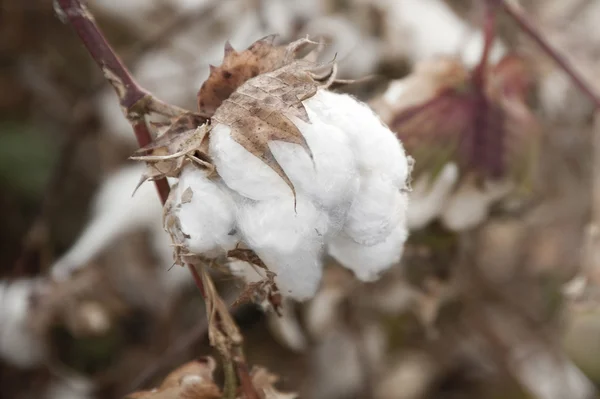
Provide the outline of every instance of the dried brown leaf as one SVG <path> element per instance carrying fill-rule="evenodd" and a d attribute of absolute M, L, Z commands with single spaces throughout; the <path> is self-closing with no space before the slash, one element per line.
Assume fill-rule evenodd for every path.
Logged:
<path fill-rule="evenodd" d="M 193 192 L 190 186 L 182 193 L 181 199 L 181 203 L 183 204 L 191 202 L 191 201 L 193 197 Z"/>
<path fill-rule="evenodd" d="M 312 97 L 317 91 L 320 84 L 310 72 L 315 68 L 315 64 L 299 60 L 274 71 L 262 74 L 246 82 L 235 91 L 217 110 L 213 117 L 213 121 L 229 126 L 232 130 L 232 138 L 248 151 L 259 158 L 276 172 L 288 185 L 295 196 L 295 190 L 290 180 L 276 160 L 268 145 L 268 142 L 277 140 L 300 145 L 305 149 L 312 158 L 312 153 L 300 131 L 289 117 L 296 117 L 306 122 L 310 122 L 302 101 Z"/>
<path fill-rule="evenodd" d="M 200 167 L 211 171 L 215 170 L 208 155 L 206 135 L 208 128 L 206 119 L 199 115 L 190 112 L 181 115 L 173 120 L 168 129 L 150 144 L 136 151 L 130 159 L 148 162 L 148 166 L 136 189 L 144 182 L 148 180 L 154 180 L 166 177 L 176 177 L 186 162 L 192 162 Z"/>
<path fill-rule="evenodd" d="M 210 66 L 210 75 L 201 87 L 197 95 L 199 112 L 204 115 L 211 117 L 221 104 L 226 99 L 239 87 L 248 80 L 260 74 L 275 70 L 291 62 L 294 58 L 297 48 L 292 53 L 287 46 L 277 46 L 273 44 L 277 35 L 269 35 L 255 42 L 246 50 L 239 52 L 235 51 L 228 41 L 225 45 L 224 57 L 221 67 Z"/>

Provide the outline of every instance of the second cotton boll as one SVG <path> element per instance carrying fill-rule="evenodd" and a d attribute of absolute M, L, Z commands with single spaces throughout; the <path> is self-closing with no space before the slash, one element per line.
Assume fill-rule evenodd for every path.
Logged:
<path fill-rule="evenodd" d="M 295 193 L 275 171 L 233 139 L 230 127 L 217 123 L 212 126 L 209 138 L 209 154 L 216 168 L 217 178 L 207 178 L 206 172 L 189 167 L 182 172 L 165 220 L 174 214 L 179 220 L 179 242 L 188 252 L 212 257 L 223 254 L 239 243 L 253 250 L 270 270 L 276 274 L 275 282 L 283 295 L 299 300 L 305 300 L 314 296 L 321 281 L 324 255 L 328 252 L 363 281 L 373 281 L 383 271 L 399 260 L 407 234 L 406 225 L 407 192 L 406 185 L 410 166 L 402 146 L 395 136 L 366 105 L 350 96 L 319 89 L 315 95 L 302 102 L 310 121 L 306 122 L 292 116 L 290 118 L 305 139 L 310 153 L 302 145 L 274 140 L 269 142 L 269 149 L 293 185 Z M 254 265 L 236 261 L 234 274 L 247 277 L 253 283 L 260 274 Z"/>

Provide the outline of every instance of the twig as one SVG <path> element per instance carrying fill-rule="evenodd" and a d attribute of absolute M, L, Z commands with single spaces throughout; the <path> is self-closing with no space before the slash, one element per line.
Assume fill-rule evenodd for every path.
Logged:
<path fill-rule="evenodd" d="M 139 86 L 115 53 L 96 24 L 90 12 L 83 6 L 79 0 L 55 0 L 55 8 L 59 18 L 73 27 L 93 59 L 101 69 L 106 79 L 116 91 L 124 114 L 131 123 L 139 145 L 143 147 L 151 142 L 152 138 L 145 121 L 144 116 L 151 111 L 148 106 L 154 102 L 151 95 Z M 170 188 L 165 178 L 154 181 L 163 205 L 168 197 Z"/>
<path fill-rule="evenodd" d="M 73 27 L 94 60 L 101 69 L 106 79 L 115 90 L 126 118 L 130 121 L 140 147 L 144 147 L 153 140 L 144 117 L 151 112 L 158 112 L 168 116 L 176 116 L 186 111 L 158 100 L 138 85 L 106 40 L 90 13 L 79 0 L 55 0 L 54 6 L 60 19 Z M 231 368 L 235 367 L 246 399 L 259 399 L 252 385 L 241 347 L 242 337 L 227 307 L 218 294 L 210 277 L 203 268 L 203 276 L 200 276 L 194 265 L 188 264 L 189 269 L 205 300 L 208 315 L 209 335 L 211 341 L 221 352 Z M 165 178 L 155 181 L 163 206 L 167 200 L 170 188 Z"/>
<path fill-rule="evenodd" d="M 507 0 L 501 0 L 501 4 L 505 12 L 513 19 L 528 36 L 542 48 L 544 52 L 554 60 L 573 81 L 579 88 L 582 92 L 586 94 L 595 105 L 596 109 L 600 109 L 600 95 L 594 91 L 591 85 L 586 82 L 584 77 L 580 74 L 561 52 L 555 48 L 545 40 L 540 32 L 529 19 L 523 10 L 518 6 Z"/>

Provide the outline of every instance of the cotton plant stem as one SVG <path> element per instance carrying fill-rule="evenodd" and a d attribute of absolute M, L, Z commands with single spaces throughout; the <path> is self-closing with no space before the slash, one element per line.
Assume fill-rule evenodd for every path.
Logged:
<path fill-rule="evenodd" d="M 556 62 L 573 81 L 578 88 L 585 94 L 586 94 L 595 105 L 596 109 L 600 109 L 600 96 L 577 70 L 567 58 L 557 49 L 548 42 L 540 31 L 530 20 L 522 8 L 510 0 L 502 0 L 501 3 L 503 9 L 536 44 L 540 46 L 545 53 Z"/>
<path fill-rule="evenodd" d="M 144 117 L 150 112 L 153 105 L 163 103 L 155 99 L 136 82 L 109 44 L 96 23 L 92 15 L 79 0 L 55 0 L 55 10 L 62 21 L 71 25 L 93 59 L 102 71 L 106 79 L 114 89 L 119 99 L 120 104 L 126 117 L 130 122 L 139 145 L 143 147 L 151 142 L 152 138 Z M 170 188 L 166 179 L 155 180 L 155 184 L 163 205 L 168 197 Z"/>
<path fill-rule="evenodd" d="M 130 122 L 140 147 L 144 147 L 152 141 L 152 137 L 149 131 L 145 118 L 148 113 L 155 112 L 170 116 L 176 116 L 187 111 L 158 100 L 138 84 L 118 57 L 95 22 L 93 16 L 79 0 L 55 0 L 54 4 L 57 15 L 62 21 L 71 25 L 83 43 L 87 50 L 117 94 L 125 116 Z M 237 370 L 238 376 L 242 390 L 246 399 L 259 399 L 253 388 L 241 348 L 242 337 L 227 307 L 218 294 L 209 275 L 204 271 L 201 277 L 194 265 L 188 264 L 189 269 L 207 304 L 213 311 L 214 319 L 210 319 L 211 315 L 209 312 L 209 322 L 214 321 L 214 331 L 227 341 L 227 346 L 220 345 L 220 349 L 227 347 L 229 351 L 222 350 L 224 356 L 229 362 L 228 368 Z M 161 202 L 165 205 L 170 189 L 167 180 L 163 178 L 155 181 Z"/>

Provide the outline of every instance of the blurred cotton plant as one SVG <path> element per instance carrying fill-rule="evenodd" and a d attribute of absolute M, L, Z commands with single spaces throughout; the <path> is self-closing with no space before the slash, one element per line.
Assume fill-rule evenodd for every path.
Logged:
<path fill-rule="evenodd" d="M 46 359 L 47 349 L 44 342 L 31 327 L 31 320 L 29 316 L 31 298 L 35 290 L 40 284 L 40 280 L 23 279 L 14 281 L 0 281 L 0 359 L 21 368 L 32 368 L 40 365 Z"/>
<path fill-rule="evenodd" d="M 266 278 L 274 277 L 273 283 L 284 295 L 300 300 L 312 297 L 318 289 L 322 273 L 322 258 L 327 252 L 362 280 L 370 281 L 399 260 L 407 233 L 406 228 L 407 181 L 409 173 L 409 161 L 399 141 L 367 105 L 347 95 L 333 93 L 327 89 L 335 80 L 336 64 L 319 65 L 297 55 L 313 44 L 304 38 L 287 46 L 273 46 L 273 37 L 265 37 L 242 52 L 237 52 L 227 43 L 222 67 L 211 67 L 211 74 L 199 91 L 198 100 L 200 115 L 210 118 L 209 122 L 183 132 L 179 128 L 194 115 L 183 115 L 155 142 L 139 151 L 135 158 L 150 163 L 145 177 L 175 176 L 179 179 L 165 206 L 165 227 L 172 237 L 177 263 L 226 257 L 232 250 L 249 249 L 260 258 L 259 264 L 246 264 L 249 272 L 240 273 L 240 264 L 236 263 L 236 273 L 247 276 L 253 272 Z"/>
<path fill-rule="evenodd" d="M 485 54 L 482 62 L 472 70 L 460 60 L 453 57 L 439 57 L 418 63 L 412 74 L 403 79 L 392 82 L 382 97 L 373 101 L 373 106 L 402 140 L 416 161 L 408 224 L 411 229 L 422 228 L 438 217 L 451 230 L 459 231 L 473 228 L 486 219 L 492 205 L 512 192 L 522 192 L 531 188 L 539 137 L 539 123 L 526 102 L 532 82 L 524 62 L 518 55 L 507 55 L 494 65 L 488 65 Z"/>
<path fill-rule="evenodd" d="M 130 233 L 138 231 L 144 231 L 149 232 L 153 248 L 159 259 L 157 270 L 159 278 L 166 292 L 175 293 L 183 287 L 190 284 L 189 273 L 179 268 L 168 268 L 172 263 L 172 251 L 169 245 L 169 238 L 163 229 L 161 219 L 161 205 L 156 199 L 155 189 L 150 185 L 141 186 L 136 194 L 132 194 L 144 170 L 142 165 L 135 164 L 125 166 L 107 177 L 100 187 L 95 196 L 92 215 L 89 221 L 76 241 L 67 252 L 60 257 L 52 266 L 51 271 L 52 277 L 57 280 L 63 280 L 69 278 L 71 274 L 88 265 L 118 240 Z"/>

